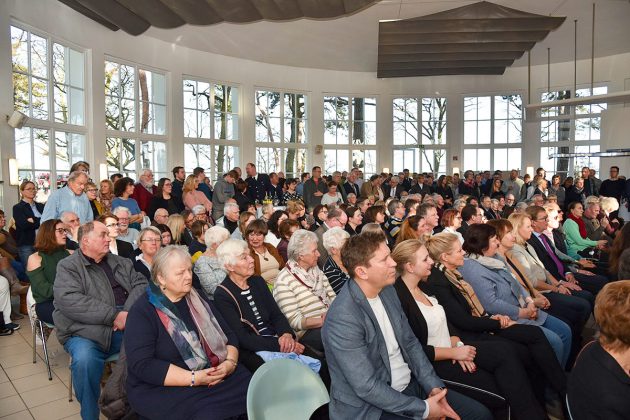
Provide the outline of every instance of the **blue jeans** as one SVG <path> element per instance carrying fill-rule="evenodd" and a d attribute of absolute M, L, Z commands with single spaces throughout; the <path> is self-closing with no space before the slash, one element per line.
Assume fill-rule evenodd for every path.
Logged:
<path fill-rule="evenodd" d="M 570 327 L 566 323 L 555 317 L 548 315 L 546 320 L 540 327 L 547 338 L 557 357 L 563 369 L 566 369 L 566 365 L 571 351 L 572 335 Z"/>
<path fill-rule="evenodd" d="M 100 383 L 104 368 L 104 363 L 105 359 L 119 352 L 123 338 L 123 331 L 117 331 L 112 333 L 112 338 L 109 351 L 103 352 L 97 343 L 91 340 L 78 336 L 74 336 L 68 339 L 64 344 L 64 348 L 71 356 L 71 368 L 73 385 L 76 396 L 81 405 L 81 416 L 83 420 L 94 420 L 99 418 L 100 411 L 98 405 L 98 400 L 100 396 Z"/>
<path fill-rule="evenodd" d="M 28 259 L 30 255 L 36 252 L 36 251 L 33 245 L 23 245 L 18 247 L 18 253 L 20 260 L 22 263 L 25 268 L 27 265 Z"/>

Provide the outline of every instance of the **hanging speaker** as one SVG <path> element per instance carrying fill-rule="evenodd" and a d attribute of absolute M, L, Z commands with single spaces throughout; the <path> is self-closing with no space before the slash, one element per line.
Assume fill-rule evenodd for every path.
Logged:
<path fill-rule="evenodd" d="M 27 116 L 21 112 L 16 110 L 17 111 L 14 111 L 12 115 L 7 117 L 7 122 L 10 127 L 17 129 L 21 129 L 27 121 L 28 120 L 28 116 Z"/>

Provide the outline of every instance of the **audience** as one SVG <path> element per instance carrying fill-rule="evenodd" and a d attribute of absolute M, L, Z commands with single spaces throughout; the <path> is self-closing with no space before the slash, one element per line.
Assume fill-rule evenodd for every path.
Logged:
<path fill-rule="evenodd" d="M 176 214 L 181 212 L 185 208 L 180 198 L 173 193 L 173 182 L 168 178 L 161 178 L 158 182 L 157 188 L 155 189 L 155 193 L 151 198 L 148 206 L 147 215 L 151 220 L 156 220 L 156 214 L 160 209 L 165 212 L 167 217 L 171 214 Z M 159 223 L 164 223 L 164 221 L 159 221 Z"/>
<path fill-rule="evenodd" d="M 348 273 L 343 264 L 341 256 L 341 250 L 350 236 L 351 235 L 340 227 L 333 227 L 324 233 L 322 239 L 323 245 L 329 255 L 322 269 L 327 278 L 330 285 L 336 294 L 339 294 L 343 286 L 349 279 Z"/>
<path fill-rule="evenodd" d="M 134 248 L 132 244 L 126 241 L 117 238 L 120 236 L 120 228 L 119 219 L 116 215 L 110 214 L 102 214 L 97 220 L 105 225 L 108 230 L 108 235 L 110 239 L 109 248 L 112 254 L 131 259 L 133 262 L 135 259 Z"/>
<path fill-rule="evenodd" d="M 132 196 L 136 187 L 132 178 L 124 177 L 114 183 L 114 193 L 116 197 L 112 202 L 112 212 L 117 215 L 116 209 L 119 207 L 123 207 L 127 210 L 128 216 L 128 224 L 134 225 L 133 228 L 138 228 L 140 224 L 144 221 L 145 212 L 141 210 L 137 201 Z"/>
<path fill-rule="evenodd" d="M 24 265 L 28 261 L 28 257 L 35 252 L 34 246 L 36 237 L 36 233 L 40 226 L 40 221 L 44 208 L 43 204 L 35 202 L 37 191 L 36 185 L 31 181 L 24 181 L 19 188 L 21 196 L 21 201 L 17 204 L 13 206 L 13 217 L 15 221 L 16 231 L 16 243 L 20 260 Z"/>
<path fill-rule="evenodd" d="M 205 251 L 195 262 L 193 268 L 194 273 L 198 278 L 202 288 L 208 298 L 212 300 L 217 286 L 226 278 L 226 272 L 218 258 L 217 251 L 218 247 L 230 237 L 229 230 L 220 226 L 213 226 L 206 231 L 204 235 L 204 240 L 206 247 Z"/>
<path fill-rule="evenodd" d="M 141 253 L 135 257 L 134 266 L 135 270 L 145 276 L 148 282 L 152 279 L 150 274 L 153 261 L 155 256 L 162 246 L 161 244 L 162 240 L 160 231 L 156 227 L 150 226 L 143 229 L 140 233 L 138 239 L 138 249 Z"/>
<path fill-rule="evenodd" d="M 89 179 L 88 175 L 84 172 L 80 171 L 74 171 L 69 174 L 67 185 L 59 189 L 53 191 L 46 203 L 41 218 L 41 222 L 48 220 L 61 218 L 62 213 L 69 211 L 75 212 L 82 224 L 93 220 L 93 213 L 88 199 L 84 191 Z"/>
<path fill-rule="evenodd" d="M 268 228 L 266 223 L 259 219 L 249 223 L 245 232 L 244 236 L 250 250 L 251 255 L 254 260 L 254 274 L 263 278 L 267 284 L 270 290 L 273 290 L 275 283 L 280 271 L 284 268 L 285 262 L 276 249 L 272 244 L 266 242 L 265 238 L 268 233 Z"/>

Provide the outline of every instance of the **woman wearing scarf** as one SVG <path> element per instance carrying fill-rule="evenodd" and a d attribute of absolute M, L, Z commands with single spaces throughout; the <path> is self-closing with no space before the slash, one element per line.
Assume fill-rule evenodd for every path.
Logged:
<path fill-rule="evenodd" d="M 595 241 L 587 238 L 587 232 L 585 222 L 581 219 L 584 212 L 583 203 L 575 201 L 570 203 L 568 207 L 567 218 L 562 226 L 567 239 L 569 255 L 578 255 L 584 257 L 592 257 L 591 252 L 594 248 L 602 249 L 606 247 L 607 240 Z"/>
<path fill-rule="evenodd" d="M 506 315 L 500 314 L 491 315 L 487 313 L 472 287 L 457 270 L 464 264 L 464 252 L 458 239 L 454 234 L 442 233 L 427 239 L 426 246 L 434 264 L 427 282 L 423 282 L 420 287 L 426 293 L 435 297 L 444 308 L 448 322 L 458 330 L 460 338 L 465 342 L 473 340 L 496 341 L 507 343 L 527 368 L 527 372 L 537 400 L 541 403 L 545 402 L 545 390 L 547 385 L 557 393 L 560 401 L 563 401 L 566 390 L 567 378 L 556 357 L 553 350 L 541 329 L 535 326 L 518 324 Z"/>
<path fill-rule="evenodd" d="M 314 233 L 306 230 L 299 230 L 294 233 L 289 242 L 287 250 L 288 261 L 277 277 L 273 293 L 274 298 L 300 340 L 303 344 L 320 353 L 324 352 L 321 336 L 321 331 L 328 308 L 336 296 L 325 275 L 316 265 L 320 254 L 317 249 L 318 238 Z"/>
<path fill-rule="evenodd" d="M 570 327 L 562 321 L 536 308 L 533 298 L 511 273 L 504 262 L 495 256 L 500 244 L 494 227 L 486 224 L 474 224 L 469 227 L 463 247 L 467 254 L 463 265 L 458 270 L 463 277 L 470 283 L 483 306 L 489 313 L 508 315 L 512 321 L 522 324 L 536 325 L 541 328 L 553 348 L 562 367 L 565 367 L 570 353 L 572 337 Z"/>
<path fill-rule="evenodd" d="M 433 262 L 422 242 L 418 240 L 409 240 L 398 245 L 391 255 L 397 266 L 398 277 L 395 282 L 394 287 L 411 328 L 440 378 L 453 383 L 454 389 L 480 402 L 493 411 L 496 418 L 505 418 L 507 413 L 506 401 L 512 409 L 511 414 L 514 419 L 544 419 L 545 414 L 541 404 L 536 401 L 527 374 L 523 365 L 507 344 L 499 341 L 464 341 L 447 321 L 444 309 L 434 297 L 430 297 L 421 290 L 420 285 L 426 282 L 431 272 Z"/>
<path fill-rule="evenodd" d="M 131 408 L 143 418 L 172 420 L 198 418 L 219 420 L 246 414 L 246 397 L 250 374 L 245 368 L 238 366 L 237 339 L 213 305 L 200 296 L 192 286 L 192 274 L 190 257 L 185 247 L 167 246 L 159 251 L 153 261 L 151 269 L 152 280 L 149 284 L 145 298 L 140 298 L 129 312 L 126 324 L 124 343 L 128 362 L 127 395 Z"/>

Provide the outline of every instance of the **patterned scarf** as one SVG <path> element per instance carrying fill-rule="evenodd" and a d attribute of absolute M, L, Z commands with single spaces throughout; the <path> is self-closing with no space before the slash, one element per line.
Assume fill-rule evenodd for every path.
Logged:
<path fill-rule="evenodd" d="M 464 280 L 460 273 L 455 270 L 450 270 L 441 263 L 435 263 L 435 267 L 443 273 L 449 281 L 449 282 L 455 286 L 466 300 L 471 308 L 473 316 L 478 317 L 484 316 L 485 310 L 478 298 L 472 286 Z"/>
<path fill-rule="evenodd" d="M 200 336 L 194 331 L 189 330 L 181 317 L 177 308 L 161 291 L 153 282 L 149 282 L 147 293 L 149 301 L 155 308 L 159 318 L 189 369 L 198 370 L 216 366 L 225 360 L 227 356 L 227 339 L 207 303 L 202 300 L 194 288 L 185 297 L 191 316 Z"/>
<path fill-rule="evenodd" d="M 567 217 L 577 223 L 579 230 L 580 236 L 584 239 L 588 238 L 587 237 L 587 231 L 585 223 L 582 219 L 575 216 L 572 212 L 568 212 L 568 213 Z"/>
<path fill-rule="evenodd" d="M 311 290 L 312 293 L 319 298 L 326 308 L 328 308 L 332 302 L 328 295 L 324 282 L 327 279 L 324 273 L 316 266 L 313 267 L 307 270 L 303 269 L 300 265 L 295 262 L 290 260 L 285 266 L 292 275 L 301 283 Z"/>

